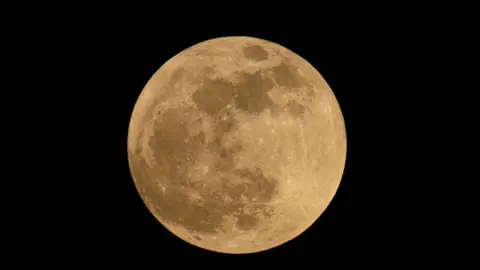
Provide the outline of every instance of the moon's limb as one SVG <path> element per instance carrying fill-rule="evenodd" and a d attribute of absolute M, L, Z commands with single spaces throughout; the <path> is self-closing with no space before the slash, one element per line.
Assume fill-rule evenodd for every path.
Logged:
<path fill-rule="evenodd" d="M 346 139 L 343 117 L 334 95 L 321 75 L 305 60 L 283 47 L 265 40 L 243 37 L 229 37 L 210 40 L 196 45 L 183 51 L 163 65 L 146 85 L 135 106 L 129 128 L 128 144 L 130 168 L 138 190 L 149 209 L 163 225 L 185 241 L 206 249 L 228 253 L 251 253 L 272 248 L 292 239 L 305 230 L 319 217 L 333 197 L 341 180 L 346 156 Z"/>

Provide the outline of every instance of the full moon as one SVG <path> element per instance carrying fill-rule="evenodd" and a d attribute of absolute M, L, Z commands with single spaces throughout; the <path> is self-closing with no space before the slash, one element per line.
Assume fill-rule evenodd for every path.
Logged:
<path fill-rule="evenodd" d="M 265 40 L 248 37 L 224 37 L 204 41 L 180 52 L 165 63 L 150 79 L 139 96 L 132 113 L 128 133 L 128 156 L 131 173 L 139 194 L 154 217 L 172 233 L 190 244 L 212 251 L 234 254 L 260 252 L 286 243 L 306 230 L 319 218 L 333 198 L 341 181 L 346 159 L 346 134 L 343 116 L 335 96 L 325 80 L 314 67 L 301 57 L 283 46 Z"/>

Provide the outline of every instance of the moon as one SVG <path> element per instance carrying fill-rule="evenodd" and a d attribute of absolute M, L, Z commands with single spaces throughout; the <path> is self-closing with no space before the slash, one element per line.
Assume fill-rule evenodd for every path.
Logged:
<path fill-rule="evenodd" d="M 187 242 L 203 249 L 230 254 L 253 253 L 270 249 L 288 242 L 306 230 L 319 218 L 333 198 L 341 181 L 346 159 L 346 134 L 343 116 L 335 95 L 319 72 L 303 58 L 282 46 L 266 40 L 249 37 L 222 37 L 202 42 L 180 52 L 161 66 L 144 87 L 133 109 L 128 132 L 128 157 L 131 174 L 139 194 L 153 216 L 172 233 Z"/>

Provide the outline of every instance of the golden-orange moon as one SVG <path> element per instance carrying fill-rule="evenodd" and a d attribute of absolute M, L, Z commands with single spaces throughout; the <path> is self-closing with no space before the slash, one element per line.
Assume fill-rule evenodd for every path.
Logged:
<path fill-rule="evenodd" d="M 187 242 L 204 249 L 231 254 L 259 252 L 278 246 L 298 236 L 315 222 L 333 199 L 342 177 L 346 159 L 346 134 L 343 116 L 335 96 L 325 80 L 312 65 L 298 55 L 280 45 L 265 40 L 248 37 L 224 37 L 205 41 L 184 50 L 167 61 L 150 79 L 138 98 L 130 120 L 128 136 L 128 155 L 131 173 L 140 196 L 156 219 L 175 235 Z"/>

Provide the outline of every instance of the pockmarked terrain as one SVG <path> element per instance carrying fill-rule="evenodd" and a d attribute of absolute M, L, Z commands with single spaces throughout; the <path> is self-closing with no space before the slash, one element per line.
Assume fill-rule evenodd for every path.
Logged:
<path fill-rule="evenodd" d="M 131 172 L 140 195 L 153 215 L 174 234 L 193 245 L 213 251 L 228 253 L 252 253 L 272 248 L 293 239 L 308 228 L 325 210 L 338 188 L 343 172 L 346 153 L 346 135 L 342 113 L 333 93 L 323 78 L 307 61 L 284 47 L 265 40 L 246 37 L 226 37 L 206 41 L 184 50 L 164 64 L 150 79 L 138 99 L 131 117 L 128 140 L 128 154 Z"/>

